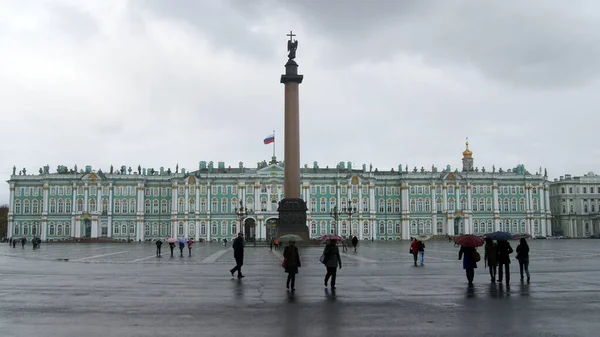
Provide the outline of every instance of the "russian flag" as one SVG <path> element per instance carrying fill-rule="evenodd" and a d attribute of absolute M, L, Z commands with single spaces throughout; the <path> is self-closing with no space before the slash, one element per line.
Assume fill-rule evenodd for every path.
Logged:
<path fill-rule="evenodd" d="M 274 143 L 275 139 L 274 134 L 272 134 L 270 135 L 264 139 L 264 143 L 265 145 L 269 144 Z"/>

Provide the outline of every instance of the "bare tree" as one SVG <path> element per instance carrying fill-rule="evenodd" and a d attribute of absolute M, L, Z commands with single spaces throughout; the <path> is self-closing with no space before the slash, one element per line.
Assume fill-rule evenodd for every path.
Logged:
<path fill-rule="evenodd" d="M 0 238 L 7 237 L 8 225 L 8 216 L 9 206 L 7 205 L 0 205 Z"/>

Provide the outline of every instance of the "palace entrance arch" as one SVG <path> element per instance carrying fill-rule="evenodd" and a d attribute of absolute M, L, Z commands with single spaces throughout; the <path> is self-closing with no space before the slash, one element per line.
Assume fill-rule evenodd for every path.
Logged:
<path fill-rule="evenodd" d="M 256 223 L 255 219 L 251 218 L 247 218 L 244 222 L 244 235 L 247 241 L 248 240 L 254 241 L 256 238 Z"/>

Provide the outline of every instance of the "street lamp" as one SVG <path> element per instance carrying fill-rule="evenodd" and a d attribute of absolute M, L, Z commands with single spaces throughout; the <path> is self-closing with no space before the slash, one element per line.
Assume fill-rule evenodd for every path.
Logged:
<path fill-rule="evenodd" d="M 344 212 L 344 210 L 341 212 L 349 217 L 349 222 L 351 236 L 352 234 L 352 222 L 351 220 L 353 215 L 357 213 L 357 208 L 352 206 L 352 202 L 350 199 L 348 206 L 348 207 Z"/>
<path fill-rule="evenodd" d="M 345 213 L 339 211 L 336 204 L 336 206 L 329 212 L 330 215 L 333 219 L 335 224 L 336 232 L 337 234 L 337 227 L 339 216 Z"/>
<path fill-rule="evenodd" d="M 243 203 L 240 199 L 239 205 L 240 203 L 240 207 L 235 209 L 234 211 L 236 215 L 239 219 L 240 227 L 240 231 L 242 226 L 242 221 L 243 221 L 245 217 L 254 213 L 253 210 L 249 209 L 248 208 L 243 206 Z M 246 240 L 248 239 L 247 237 Z"/>

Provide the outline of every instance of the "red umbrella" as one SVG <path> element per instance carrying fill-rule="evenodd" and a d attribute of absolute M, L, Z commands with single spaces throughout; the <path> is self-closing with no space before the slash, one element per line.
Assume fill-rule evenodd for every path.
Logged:
<path fill-rule="evenodd" d="M 484 241 L 481 237 L 469 234 L 467 235 L 461 235 L 459 236 L 455 239 L 455 243 L 464 247 L 478 247 L 483 245 Z"/>
<path fill-rule="evenodd" d="M 345 240 L 343 238 L 339 236 L 334 234 L 329 234 L 331 235 L 325 235 L 320 238 L 319 237 L 319 241 L 327 241 L 332 240 L 341 241 Z"/>

